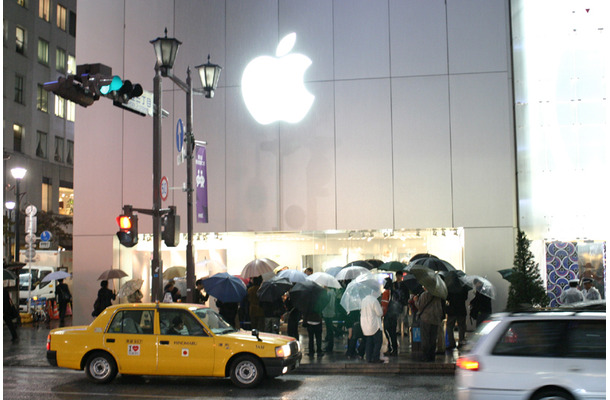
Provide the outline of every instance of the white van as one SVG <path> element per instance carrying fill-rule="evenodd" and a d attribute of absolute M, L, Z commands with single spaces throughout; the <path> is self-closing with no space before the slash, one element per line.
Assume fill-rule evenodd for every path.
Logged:
<path fill-rule="evenodd" d="M 50 266 L 31 266 L 31 277 L 30 275 L 28 267 L 22 268 L 19 277 L 19 308 L 20 312 L 27 312 L 27 306 L 29 290 L 28 286 L 31 282 L 32 286 L 31 291 L 31 298 L 40 300 L 49 299 L 54 299 L 56 294 L 56 281 L 46 282 L 42 282 L 43 278 L 50 273 L 55 271 L 57 268 Z"/>

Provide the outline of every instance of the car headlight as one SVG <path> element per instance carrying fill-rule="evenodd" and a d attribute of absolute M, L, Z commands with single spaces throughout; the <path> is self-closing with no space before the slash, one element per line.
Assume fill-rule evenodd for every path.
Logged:
<path fill-rule="evenodd" d="M 289 344 L 284 345 L 279 347 L 275 347 L 276 357 L 280 358 L 289 357 L 291 354 L 291 350 Z"/>

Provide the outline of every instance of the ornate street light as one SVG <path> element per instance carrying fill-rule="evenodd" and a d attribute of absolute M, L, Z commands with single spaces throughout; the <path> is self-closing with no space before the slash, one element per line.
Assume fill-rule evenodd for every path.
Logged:
<path fill-rule="evenodd" d="M 186 132 L 185 137 L 187 176 L 187 243 L 186 252 L 187 302 L 193 302 L 193 289 L 195 285 L 193 249 L 192 241 L 193 235 L 193 206 L 192 163 L 195 140 L 192 130 L 193 123 L 192 106 L 193 93 L 204 94 L 206 98 L 212 98 L 218 83 L 221 69 L 218 65 L 211 64 L 209 54 L 207 63 L 197 66 L 204 89 L 193 89 L 190 74 L 190 68 L 187 68 L 187 78 L 186 83 L 182 81 L 171 72 L 179 48 L 182 43 L 174 38 L 167 38 L 167 29 L 165 29 L 165 37 L 152 40 L 156 57 L 154 85 L 154 101 L 155 105 L 153 125 L 153 261 L 152 265 L 153 273 L 153 300 L 160 299 L 162 291 L 160 277 L 162 267 L 159 254 L 161 203 L 160 193 L 161 165 L 161 118 L 162 102 L 161 77 L 168 77 L 186 93 Z"/>
<path fill-rule="evenodd" d="M 24 168 L 20 167 L 16 167 L 11 169 L 11 173 L 16 182 L 15 192 L 16 196 L 15 209 L 16 207 L 15 218 L 15 262 L 19 262 L 20 238 L 20 182 L 25 176 L 28 171 Z"/>

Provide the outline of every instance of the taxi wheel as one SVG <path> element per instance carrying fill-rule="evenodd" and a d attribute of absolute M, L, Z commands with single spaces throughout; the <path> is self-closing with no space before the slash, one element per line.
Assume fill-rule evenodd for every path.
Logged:
<path fill-rule="evenodd" d="M 231 366 L 230 377 L 233 383 L 240 388 L 251 388 L 257 386 L 262 380 L 264 376 L 264 373 L 262 365 L 260 361 L 254 357 L 246 355 L 244 355 L 235 359 Z"/>
<path fill-rule="evenodd" d="M 112 356 L 106 353 L 99 352 L 93 354 L 88 358 L 85 369 L 87 377 L 96 383 L 107 383 L 114 379 L 118 371 L 116 363 Z"/>

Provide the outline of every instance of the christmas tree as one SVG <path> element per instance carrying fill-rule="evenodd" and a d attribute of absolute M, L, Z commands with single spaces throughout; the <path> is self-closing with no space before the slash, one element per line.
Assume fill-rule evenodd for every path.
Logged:
<path fill-rule="evenodd" d="M 548 305 L 549 300 L 539 272 L 538 265 L 535 261 L 532 253 L 529 248 L 530 243 L 524 232 L 519 230 L 517 236 L 516 251 L 512 271 L 509 280 L 511 282 L 507 304 L 507 310 L 512 311 L 532 307 L 544 307 Z"/>

